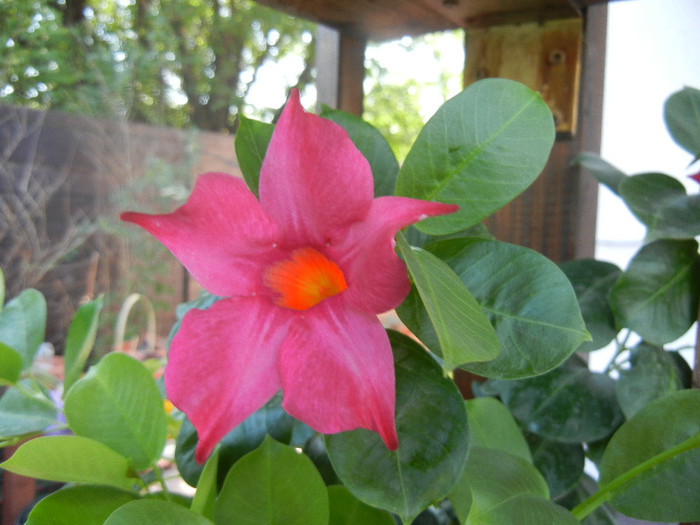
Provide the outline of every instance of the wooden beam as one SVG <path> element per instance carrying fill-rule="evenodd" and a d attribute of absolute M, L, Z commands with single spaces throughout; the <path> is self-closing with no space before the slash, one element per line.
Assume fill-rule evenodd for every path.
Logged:
<path fill-rule="evenodd" d="M 363 109 L 363 83 L 365 74 L 364 59 L 367 40 L 347 32 L 336 30 L 320 24 L 317 28 L 316 40 L 317 50 L 317 97 L 319 106 L 323 104 L 360 116 Z"/>

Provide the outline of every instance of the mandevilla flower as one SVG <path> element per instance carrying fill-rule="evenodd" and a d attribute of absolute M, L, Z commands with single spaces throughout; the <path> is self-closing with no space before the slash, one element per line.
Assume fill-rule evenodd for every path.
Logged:
<path fill-rule="evenodd" d="M 164 381 L 169 399 L 188 416 L 198 432 L 197 461 L 203 462 L 222 437 L 282 389 L 284 410 L 322 434 L 361 428 L 378 432 L 389 450 L 399 447 L 394 420 L 395 396 L 393 361 L 389 339 L 376 315 L 400 305 L 410 286 L 405 266 L 394 251 L 394 236 L 399 229 L 427 217 L 455 212 L 458 206 L 400 197 L 373 198 L 373 180 L 369 164 L 339 125 L 304 111 L 294 89 L 275 129 L 263 162 L 259 182 L 259 202 L 241 179 L 215 172 L 200 176 L 186 204 L 168 215 L 125 213 L 120 217 L 144 228 L 166 245 L 206 290 L 223 298 L 207 310 L 189 310 L 171 343 Z"/>

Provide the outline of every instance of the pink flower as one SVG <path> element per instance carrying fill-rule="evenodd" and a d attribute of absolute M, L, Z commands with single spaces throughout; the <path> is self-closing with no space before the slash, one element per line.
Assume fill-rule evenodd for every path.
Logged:
<path fill-rule="evenodd" d="M 695 181 L 700 184 L 700 172 L 697 173 L 693 175 L 689 175 L 689 178 L 693 179 Z"/>
<path fill-rule="evenodd" d="M 370 166 L 338 124 L 303 111 L 295 89 L 275 128 L 261 170 L 258 201 L 242 180 L 226 174 L 210 173 L 200 177 L 187 203 L 170 214 L 156 215 L 126 212 L 121 217 L 144 228 L 166 245 L 208 292 L 224 297 L 208 310 L 189 310 L 171 344 L 165 378 L 168 398 L 189 417 L 198 432 L 197 461 L 203 462 L 221 438 L 282 389 L 284 410 L 319 432 L 330 433 L 363 428 L 378 432 L 390 451 L 399 447 L 394 420 L 395 396 L 392 350 L 377 314 L 398 306 L 407 295 L 410 285 L 404 263 L 395 255 L 393 238 L 398 230 L 425 217 L 455 212 L 458 206 L 399 197 L 373 198 L 373 181 Z"/>

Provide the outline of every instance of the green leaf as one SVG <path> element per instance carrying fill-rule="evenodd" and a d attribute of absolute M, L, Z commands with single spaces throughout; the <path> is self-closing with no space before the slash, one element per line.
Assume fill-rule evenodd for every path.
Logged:
<path fill-rule="evenodd" d="M 537 375 L 552 369 L 568 358 L 581 343 L 589 337 L 584 324 L 576 297 L 570 282 L 559 268 L 547 258 L 532 250 L 503 242 L 474 239 L 457 239 L 431 244 L 425 248 L 450 265 L 490 318 L 500 342 L 501 352 L 494 360 L 481 363 L 470 363 L 461 367 L 485 377 L 514 379 Z"/>
<path fill-rule="evenodd" d="M 527 460 L 504 451 L 490 448 L 474 447 L 471 451 L 462 475 L 449 496 L 461 523 L 472 524 L 513 523 L 539 525 L 543 523 L 570 524 L 577 523 L 569 513 L 548 500 L 549 495 L 546 483 L 535 467 Z"/>
<path fill-rule="evenodd" d="M 557 499 L 575 487 L 580 481 L 584 473 L 585 457 L 583 446 L 579 443 L 575 444 L 558 442 L 537 437 L 530 434 L 528 438 L 532 452 L 534 464 L 544 477 L 548 486 L 551 499 Z"/>
<path fill-rule="evenodd" d="M 591 372 L 579 358 L 574 357 L 556 369 L 544 375 L 516 381 L 500 381 L 494 382 L 501 386 L 501 399 L 515 417 L 528 432 L 549 439 L 570 443 L 579 443 L 583 441 L 596 441 L 609 435 L 622 421 L 622 415 L 616 401 L 614 380 L 605 375 Z"/>
<path fill-rule="evenodd" d="M 23 364 L 22 370 L 28 369 L 32 364 L 40 345 L 44 340 L 47 313 L 45 297 L 38 291 L 33 289 L 25 289 L 18 296 L 8 302 L 0 313 L 0 341 L 18 352 L 22 357 Z"/>
<path fill-rule="evenodd" d="M 459 212 L 446 216 L 427 219 L 416 226 L 419 230 L 434 234 L 452 233 L 476 224 L 513 199 L 534 181 L 546 164 L 555 136 L 552 114 L 540 95 L 519 83 L 504 79 L 486 79 L 473 84 L 443 105 L 423 128 L 401 167 L 396 186 L 397 195 L 459 204 Z"/>
<path fill-rule="evenodd" d="M 674 358 L 662 348 L 643 343 L 632 349 L 630 357 L 630 369 L 620 370 L 620 376 L 616 384 L 617 399 L 626 418 L 630 418 L 650 402 L 671 392 L 683 388 L 682 381 Z"/>
<path fill-rule="evenodd" d="M 211 521 L 196 513 L 176 503 L 155 499 L 142 499 L 129 502 L 115 510 L 104 523 L 104 525 L 164 525 L 213 525 Z"/>
<path fill-rule="evenodd" d="M 47 496 L 37 503 L 29 515 L 26 525 L 102 525 L 114 510 L 123 505 L 139 498 L 138 494 L 107 486 L 93 485 L 65 487 Z"/>
<path fill-rule="evenodd" d="M 671 95 L 664 104 L 664 117 L 666 125 L 672 137 L 676 143 L 691 154 L 697 160 L 700 155 L 700 90 L 692 87 L 684 87 L 683 89 Z"/>
<path fill-rule="evenodd" d="M 611 306 L 618 324 L 637 332 L 645 341 L 659 345 L 673 341 L 685 334 L 697 318 L 700 289 L 700 262 L 698 256 L 698 245 L 696 241 L 660 240 L 642 247 L 633 258 L 614 286 L 611 295 Z"/>
<path fill-rule="evenodd" d="M 328 486 L 330 517 L 328 525 L 395 525 L 394 520 L 388 512 L 380 510 L 365 504 L 354 497 L 347 488 L 341 485 Z"/>
<path fill-rule="evenodd" d="M 217 525 L 327 525 L 329 515 L 327 491 L 320 475 L 309 458 L 278 442 L 268 436 L 259 448 L 243 457 L 232 467 L 227 476 L 214 508 L 215 521 Z"/>
<path fill-rule="evenodd" d="M 64 352 L 65 362 L 64 392 L 68 391 L 73 384 L 78 380 L 84 368 L 85 364 L 94 345 L 97 333 L 99 315 L 103 305 L 103 297 L 101 296 L 80 306 L 75 315 L 68 331 Z"/>
<path fill-rule="evenodd" d="M 274 125 L 255 120 L 239 115 L 239 120 L 240 124 L 236 133 L 234 141 L 234 146 L 236 157 L 244 179 L 251 191 L 258 197 L 258 185 L 262 163 L 270 140 L 274 129 Z"/>
<path fill-rule="evenodd" d="M 154 380 L 147 368 L 137 360 L 125 354 L 113 353 L 103 358 L 98 365 L 92 367 L 86 376 L 74 384 L 65 399 L 64 411 L 70 427 L 78 435 L 91 438 L 104 444 L 130 459 L 137 470 L 145 470 L 159 459 L 165 443 L 167 422 L 162 399 Z"/>
<path fill-rule="evenodd" d="M 360 118 L 352 114 L 324 106 L 320 115 L 339 124 L 348 132 L 351 140 L 368 161 L 371 167 L 374 179 L 374 197 L 393 195 L 399 168 L 398 162 L 388 143 L 378 130 Z"/>
<path fill-rule="evenodd" d="M 412 339 L 390 330 L 389 335 L 394 352 L 396 380 L 396 425 L 400 447 L 394 452 L 388 451 L 378 434 L 362 429 L 326 436 L 328 453 L 335 471 L 343 483 L 357 498 L 365 503 L 397 513 L 407 524 L 430 504 L 443 498 L 461 474 L 468 449 L 468 425 L 464 402 L 455 384 L 443 376 L 440 367 L 428 353 Z"/>
<path fill-rule="evenodd" d="M 646 242 L 661 239 L 691 239 L 700 234 L 700 194 L 687 195 L 685 187 L 681 182 L 673 177 L 660 173 L 644 173 L 627 178 L 619 185 L 620 195 L 626 204 L 637 218 L 647 227 Z"/>
<path fill-rule="evenodd" d="M 587 475 L 584 475 L 578 485 L 564 497 L 558 499 L 558 503 L 566 508 L 573 509 L 576 505 L 592 496 L 594 494 L 598 492 L 597 482 Z M 615 511 L 607 503 L 598 507 L 581 522 L 584 525 L 619 525 L 619 514 Z"/>
<path fill-rule="evenodd" d="M 499 343 L 493 328 L 480 306 L 455 274 L 444 262 L 422 249 L 410 247 L 403 236 L 397 237 L 401 253 L 439 341 L 439 347 L 430 347 L 443 358 L 445 370 L 450 370 L 465 363 L 493 359 L 499 354 Z"/>
<path fill-rule="evenodd" d="M 471 446 L 499 449 L 521 457 L 528 461 L 532 461 L 530 449 L 526 440 L 516 421 L 506 407 L 497 399 L 490 397 L 483 397 L 466 401 L 466 406 L 469 423 Z"/>
<path fill-rule="evenodd" d="M 592 336 L 592 340 L 583 342 L 576 350 L 580 352 L 588 352 L 604 347 L 614 339 L 618 332 L 612 310 L 609 303 L 611 289 L 622 272 L 615 264 L 589 259 L 566 262 L 559 266 L 570 281 L 576 294 L 586 328 Z"/>
<path fill-rule="evenodd" d="M 219 454 L 221 448 L 217 447 L 208 459 L 199 478 L 197 489 L 191 504 L 191 510 L 209 519 L 213 519 L 214 506 L 218 490 L 217 480 L 218 476 Z"/>
<path fill-rule="evenodd" d="M 0 386 L 5 385 L 11 385 L 16 383 L 20 376 L 22 369 L 22 356 L 12 348 L 3 343 L 0 342 Z"/>
<path fill-rule="evenodd" d="M 37 393 L 39 397 L 33 398 L 27 397 L 15 388 L 9 388 L 0 399 L 0 438 L 25 435 L 42 431 L 56 423 L 57 411 L 48 399 Z"/>
<path fill-rule="evenodd" d="M 582 152 L 574 157 L 573 162 L 580 164 L 590 172 L 596 179 L 599 183 L 603 184 L 616 194 L 619 194 L 618 189 L 620 185 L 627 177 L 627 175 L 611 164 L 604 160 L 598 154 L 587 152 Z"/>
<path fill-rule="evenodd" d="M 52 436 L 35 438 L 21 445 L 12 457 L 0 465 L 0 467 L 20 475 L 53 481 L 101 484 L 123 488 L 132 488 L 136 475 L 130 466 L 129 460 L 105 445 L 91 439 L 79 436 Z"/>
<path fill-rule="evenodd" d="M 700 500 L 697 496 L 697 489 L 700 485 L 700 390 L 682 390 L 670 394 L 649 404 L 621 427 L 612 438 L 604 454 L 600 469 L 600 489 L 602 498 L 611 498 L 611 505 L 624 514 L 640 519 L 665 522 L 694 521 L 700 518 Z"/>

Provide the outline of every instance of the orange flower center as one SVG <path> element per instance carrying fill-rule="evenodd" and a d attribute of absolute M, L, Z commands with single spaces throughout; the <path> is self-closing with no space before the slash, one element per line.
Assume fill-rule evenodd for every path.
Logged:
<path fill-rule="evenodd" d="M 290 259 L 280 261 L 268 267 L 264 275 L 264 284 L 278 294 L 275 303 L 280 306 L 297 310 L 305 310 L 317 304 L 324 299 L 335 295 L 348 288 L 342 270 L 333 262 L 313 248 L 303 248 L 293 251 Z"/>

